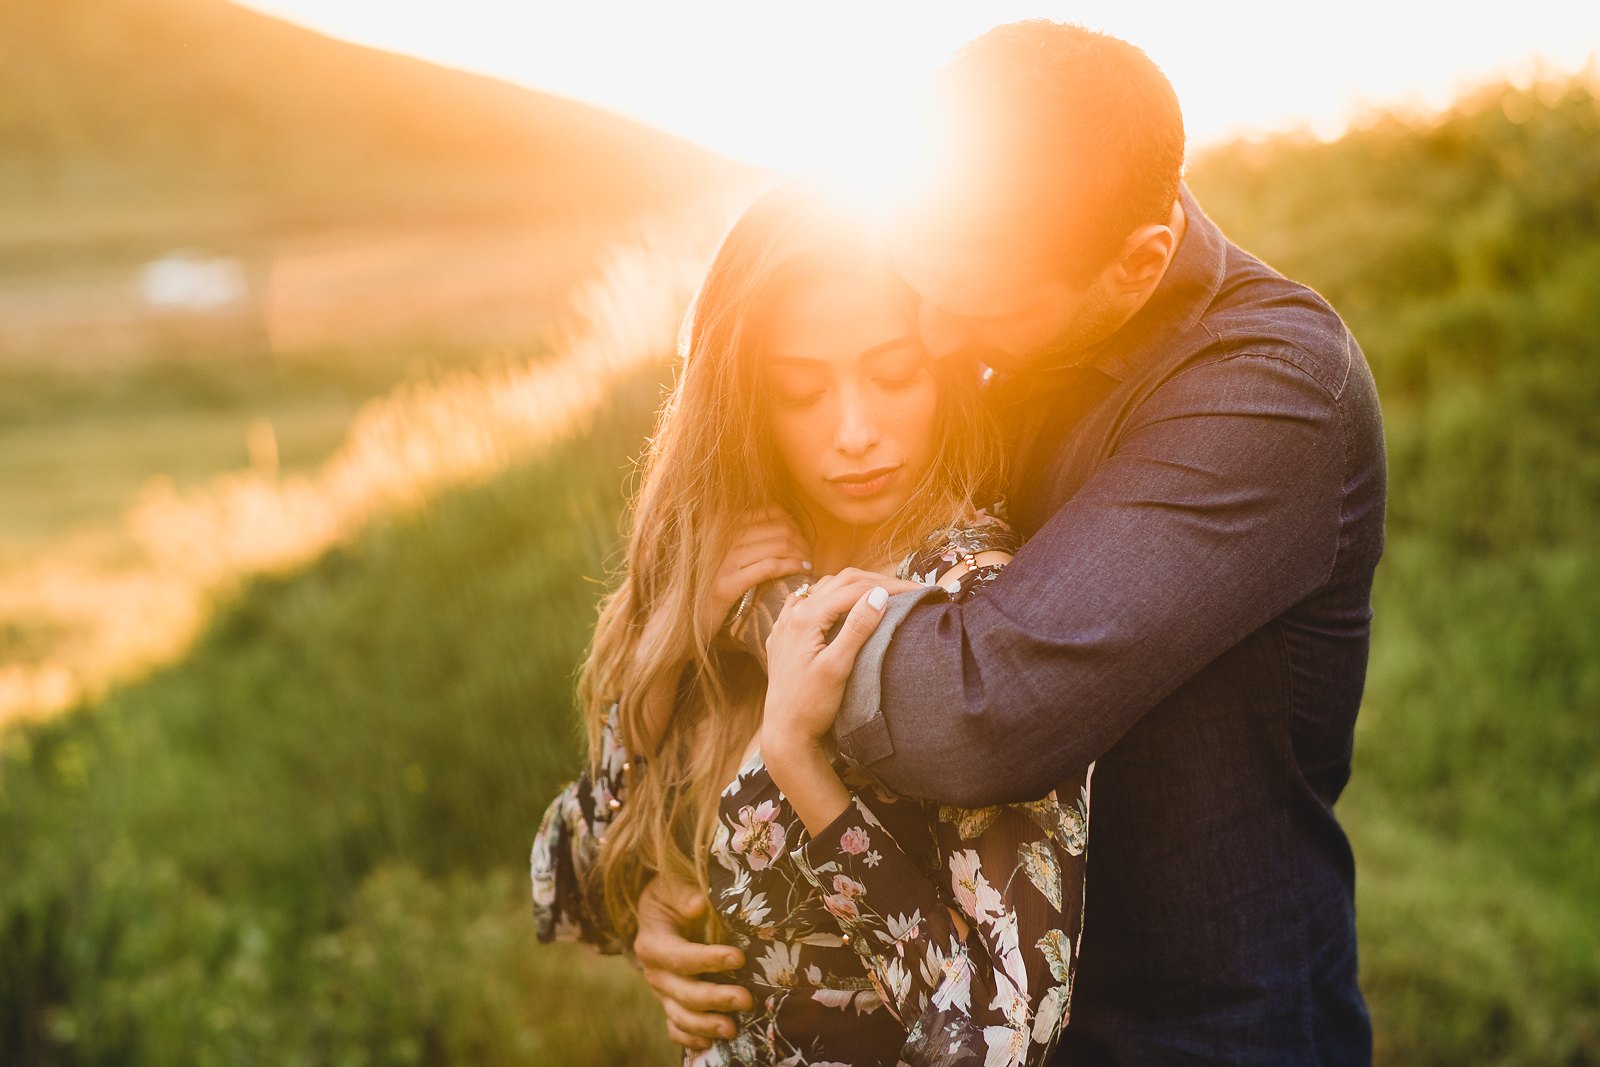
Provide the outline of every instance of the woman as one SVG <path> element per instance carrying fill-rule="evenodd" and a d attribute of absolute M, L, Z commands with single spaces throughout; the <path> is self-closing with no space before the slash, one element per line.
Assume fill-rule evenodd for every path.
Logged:
<path fill-rule="evenodd" d="M 1042 1064 L 1067 1016 L 1081 913 L 1088 772 L 1037 802 L 966 811 L 893 796 L 839 756 L 827 741 L 854 655 L 880 616 L 889 590 L 939 583 L 951 597 L 978 596 L 1016 547 L 1004 522 L 973 505 L 990 497 L 998 459 L 991 428 L 978 405 L 976 366 L 958 358 L 928 361 L 917 343 L 914 302 L 863 228 L 796 189 L 782 189 L 754 204 L 727 235 L 697 299 L 678 380 L 646 459 L 620 586 L 606 599 L 579 687 L 589 725 L 590 769 L 549 807 L 532 851 L 534 898 L 541 940 L 582 939 L 619 952 L 632 941 L 639 890 L 654 875 L 697 880 L 712 901 L 713 937 L 744 948 L 746 964 L 723 980 L 750 987 L 756 1000 L 728 1038 L 709 1044 L 674 1030 L 690 1064 Z M 900 560 L 899 577 L 861 593 L 860 571 L 885 572 Z"/>

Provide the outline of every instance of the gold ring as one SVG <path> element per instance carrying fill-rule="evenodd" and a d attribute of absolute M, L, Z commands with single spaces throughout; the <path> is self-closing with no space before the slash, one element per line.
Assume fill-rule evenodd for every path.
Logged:
<path fill-rule="evenodd" d="M 807 581 L 795 590 L 793 595 L 797 598 L 804 598 L 810 595 L 812 582 Z"/>

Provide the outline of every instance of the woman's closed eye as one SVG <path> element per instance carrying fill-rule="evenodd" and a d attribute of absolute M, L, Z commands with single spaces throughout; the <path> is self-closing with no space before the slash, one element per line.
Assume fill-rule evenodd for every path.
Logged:
<path fill-rule="evenodd" d="M 821 400 L 828 392 L 827 388 L 791 388 L 780 385 L 775 390 L 778 401 L 786 407 L 801 408 L 809 406 Z"/>
<path fill-rule="evenodd" d="M 780 366 L 774 367 L 768 373 L 767 381 L 772 395 L 779 405 L 790 408 L 805 407 L 815 403 L 825 396 L 833 384 L 832 375 L 806 361 L 783 359 Z"/>
<path fill-rule="evenodd" d="M 928 367 L 926 359 L 908 359 L 887 363 L 876 369 L 871 381 L 880 387 L 892 390 L 907 389 L 919 383 Z"/>

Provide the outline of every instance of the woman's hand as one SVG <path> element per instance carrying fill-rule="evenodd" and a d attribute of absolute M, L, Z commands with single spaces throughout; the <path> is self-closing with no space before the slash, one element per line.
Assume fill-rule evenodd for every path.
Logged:
<path fill-rule="evenodd" d="M 703 602 L 702 632 L 714 634 L 720 631 L 726 617 L 747 591 L 766 580 L 809 571 L 810 549 L 793 520 L 783 508 L 774 505 L 762 511 L 751 513 L 736 531 L 722 562 L 712 580 L 708 595 Z"/>
<path fill-rule="evenodd" d="M 849 567 L 838 574 L 826 576 L 811 584 L 803 597 L 791 592 L 766 642 L 769 683 L 762 729 L 764 742 L 770 740 L 784 747 L 795 744 L 820 745 L 836 718 L 847 681 L 860 649 L 878 624 L 889 594 L 928 588 L 921 584 Z M 838 635 L 830 642 L 827 635 L 841 617 L 846 617 Z"/>
<path fill-rule="evenodd" d="M 775 506 L 746 516 L 745 522 L 737 528 L 705 598 L 701 601 L 701 632 L 714 636 L 721 632 L 726 616 L 745 591 L 770 578 L 800 573 L 808 569 L 808 547 L 788 513 Z M 653 753 L 672 716 L 681 670 L 692 658 L 691 638 L 682 618 L 659 610 L 644 621 L 644 634 L 637 647 L 633 676 L 642 678 L 648 671 L 646 651 L 666 647 L 675 649 L 674 669 L 655 671 L 641 697 L 643 705 L 642 736 L 630 739 L 638 752 Z"/>
<path fill-rule="evenodd" d="M 881 620 L 891 586 L 896 590 L 924 588 L 917 584 L 854 570 L 821 579 L 808 589 L 806 597 L 791 593 L 767 640 L 768 687 L 759 744 L 766 767 L 810 832 L 820 831 L 848 807 L 849 795 L 833 770 L 822 745 L 839 711 L 845 686 L 860 649 Z M 845 619 L 838 635 L 828 642 L 827 633 L 842 615 Z"/>

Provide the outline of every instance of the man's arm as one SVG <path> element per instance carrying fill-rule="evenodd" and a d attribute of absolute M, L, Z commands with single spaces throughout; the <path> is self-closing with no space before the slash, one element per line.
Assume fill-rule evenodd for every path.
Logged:
<path fill-rule="evenodd" d="M 1338 551 L 1346 436 L 1337 403 L 1324 387 L 1287 359 L 1252 353 L 1188 370 L 1164 384 L 1140 407 L 1113 453 L 1025 546 L 985 595 L 959 605 L 903 593 L 911 610 L 891 613 L 857 663 L 840 721 L 839 744 L 897 792 L 968 807 L 1036 798 L 1105 752 L 1145 713 L 1213 659 L 1326 582 Z"/>

